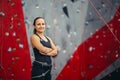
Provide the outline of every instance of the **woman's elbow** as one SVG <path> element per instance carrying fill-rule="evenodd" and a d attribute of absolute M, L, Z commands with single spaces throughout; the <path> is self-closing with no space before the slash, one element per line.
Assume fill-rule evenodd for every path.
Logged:
<path fill-rule="evenodd" d="M 57 48 L 55 49 L 54 50 L 54 55 L 52 56 L 57 56 L 58 52 Z"/>

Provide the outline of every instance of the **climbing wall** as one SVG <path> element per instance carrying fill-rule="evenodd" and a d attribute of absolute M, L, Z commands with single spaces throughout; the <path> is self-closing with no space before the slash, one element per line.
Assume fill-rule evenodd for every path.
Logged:
<path fill-rule="evenodd" d="M 0 80 L 30 80 L 31 78 L 31 62 L 29 49 L 28 44 L 27 38 L 26 31 L 24 23 L 24 19 L 22 7 L 21 0 L 0 0 Z"/>
<path fill-rule="evenodd" d="M 68 61 L 67 63 L 61 72 L 56 79 L 57 80 L 99 80 L 105 76 L 105 75 L 109 75 L 108 78 L 104 78 L 103 80 L 115 80 L 116 78 L 120 79 L 120 77 L 118 75 L 114 78 L 110 78 L 115 75 L 113 73 L 111 74 L 108 72 L 112 70 L 112 69 L 116 70 L 116 73 L 120 73 L 118 68 L 120 67 L 120 33 L 120 6 L 119 8 L 114 16 L 112 20 L 111 20 L 105 25 L 97 31 L 89 38 L 82 43 L 77 49 Z M 98 79 L 97 75 L 98 75 L 101 74 L 101 75 Z M 112 66 L 111 69 L 109 66 Z M 109 67 L 109 69 L 107 68 Z M 104 70 L 104 74 L 103 72 Z"/>
<path fill-rule="evenodd" d="M 29 49 L 30 49 L 32 56 L 32 61 L 33 59 L 32 48 L 30 44 L 30 37 L 33 33 L 33 27 L 32 23 L 35 17 L 40 16 L 44 17 L 46 20 L 47 24 L 45 33 L 52 38 L 58 48 L 58 56 L 55 57 L 55 65 L 53 65 L 52 76 L 52 80 L 88 80 L 98 80 L 102 79 L 105 80 L 105 78 L 110 79 L 115 75 L 120 73 L 119 68 L 120 70 L 120 48 L 119 44 L 120 36 L 119 21 L 120 23 L 119 14 L 120 10 L 119 9 L 117 13 L 118 6 L 120 6 L 120 0 L 79 0 L 37 0 L 0 0 L 0 80 L 30 80 L 31 75 L 30 73 L 31 69 L 31 65 L 30 54 Z M 25 15 L 25 24 L 27 25 L 24 25 L 24 17 Z M 26 29 L 28 34 L 27 36 L 26 34 Z M 24 11 L 24 15 L 23 12 L 22 11 Z"/>
<path fill-rule="evenodd" d="M 77 60 L 78 64 L 75 63 L 73 66 L 76 65 L 76 67 L 80 67 L 82 71 L 82 67 L 87 67 L 87 64 L 86 61 L 87 61 L 87 58 L 86 58 L 88 54 L 83 54 L 88 52 L 84 52 L 85 51 L 90 49 L 90 51 L 95 49 L 94 46 L 92 46 L 92 44 L 96 45 L 95 44 L 89 41 L 89 43 L 92 43 L 88 45 L 91 46 L 90 48 L 85 47 L 87 46 L 87 44 L 84 44 L 86 40 L 86 38 L 88 40 L 88 38 L 93 37 L 93 34 L 96 33 L 101 29 L 101 27 L 104 27 L 105 24 L 112 20 L 115 14 L 115 13 L 120 5 L 120 0 L 22 0 L 23 1 L 23 11 L 24 11 L 24 16 L 25 16 L 26 29 L 27 29 L 28 37 L 30 37 L 33 34 L 33 29 L 34 28 L 32 24 L 35 17 L 40 16 L 44 17 L 46 19 L 46 30 L 45 33 L 47 36 L 51 37 L 53 41 L 54 41 L 58 49 L 58 55 L 55 58 L 54 60 L 55 62 L 53 62 L 55 65 L 53 65 L 53 69 L 52 69 L 52 80 L 59 79 L 57 78 L 59 75 L 63 75 L 64 78 L 64 74 L 59 73 L 62 72 L 62 70 L 65 71 L 63 70 L 65 65 L 67 65 L 68 62 L 70 60 L 70 58 L 77 58 L 78 59 L 78 57 L 80 58 L 80 61 L 79 62 Z M 116 68 L 120 67 L 120 65 L 118 64 L 120 60 L 118 58 L 117 61 L 115 60 L 115 63 L 110 64 L 110 66 L 107 66 L 107 68 L 100 73 L 94 77 L 95 79 L 99 80 L 99 79 L 103 78 L 104 76 L 110 74 L 112 71 L 117 71 Z M 94 38 L 94 41 L 99 40 L 101 39 L 100 43 L 99 43 L 101 47 L 103 47 L 103 49 L 102 50 L 100 49 L 100 52 L 102 51 L 105 49 L 107 50 L 108 49 L 108 54 L 110 51 L 108 48 L 103 47 L 104 46 L 103 44 L 102 41 L 105 41 L 105 40 L 101 40 L 105 38 L 100 38 L 101 35 L 100 36 L 96 35 L 96 38 Z M 77 52 L 76 49 L 78 49 L 78 47 L 79 45 L 83 45 L 84 44 L 85 48 L 83 48 L 84 50 L 80 49 L 80 53 L 79 50 Z M 76 75 L 82 75 L 83 76 L 87 75 L 86 72 L 84 69 L 82 72 L 80 72 L 77 74 Z M 32 60 L 34 60 L 34 55 L 33 56 L 32 47 L 30 46 L 30 50 L 32 55 Z M 91 70 L 94 69 L 95 65 L 92 65 L 92 63 L 89 62 L 90 65 L 90 67 L 93 67 Z M 78 57 L 73 57 L 74 56 L 74 53 L 79 52 L 77 55 Z M 70 70 L 73 68 L 73 72 L 75 69 L 73 67 L 70 67 Z M 110 40 L 112 39 L 114 39 L 114 36 L 112 36 Z M 81 67 L 79 66 L 79 63 L 80 63 L 80 65 L 85 65 Z M 103 43 L 106 43 L 107 46 L 108 44 L 107 41 Z M 119 48 L 118 51 L 115 51 L 115 53 L 118 53 L 119 50 Z M 71 73 L 72 76 L 76 76 L 74 74 Z M 84 53 L 81 53 L 81 50 L 83 51 Z M 81 58 L 85 58 L 85 60 L 82 59 Z M 78 78 L 76 78 L 74 77 L 74 80 Z M 89 54 L 90 55 L 92 56 L 93 54 Z M 94 57 L 90 58 L 90 60 L 89 61 Z M 119 56 L 119 54 L 115 56 Z M 96 52 L 95 55 L 97 56 Z M 106 33 L 106 31 L 103 31 Z M 100 58 L 102 60 L 103 58 Z M 108 59 L 111 60 L 111 58 Z M 81 63 L 81 60 L 82 60 L 82 63 Z M 63 78 L 61 80 L 64 80 Z M 109 31 L 110 29 L 108 29 Z M 114 44 L 114 42 L 112 44 Z M 79 56 L 78 54 L 80 54 Z M 70 76 L 69 74 L 68 76 Z M 115 34 L 116 37 L 116 34 Z M 109 56 L 109 55 L 106 55 Z M 97 49 L 98 50 L 98 48 Z M 99 54 L 100 55 L 100 53 Z M 67 73 L 66 74 L 67 75 Z"/>

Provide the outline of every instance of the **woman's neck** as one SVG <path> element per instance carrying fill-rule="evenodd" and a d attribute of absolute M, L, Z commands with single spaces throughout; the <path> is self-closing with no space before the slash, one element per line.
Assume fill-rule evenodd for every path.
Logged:
<path fill-rule="evenodd" d="M 42 33 L 37 32 L 35 33 L 42 37 L 43 36 L 45 35 Z"/>

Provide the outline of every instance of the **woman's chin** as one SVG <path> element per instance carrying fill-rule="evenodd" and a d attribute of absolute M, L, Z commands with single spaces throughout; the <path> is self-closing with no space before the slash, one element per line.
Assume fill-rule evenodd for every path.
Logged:
<path fill-rule="evenodd" d="M 37 32 L 42 33 L 45 31 L 42 30 Z"/>

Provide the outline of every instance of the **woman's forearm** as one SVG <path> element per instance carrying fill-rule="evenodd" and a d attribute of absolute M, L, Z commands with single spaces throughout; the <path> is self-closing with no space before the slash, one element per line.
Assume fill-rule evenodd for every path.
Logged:
<path fill-rule="evenodd" d="M 47 55 L 52 56 L 56 56 L 57 54 L 57 49 L 54 49 L 48 53 L 47 54 Z"/>
<path fill-rule="evenodd" d="M 38 51 L 41 53 L 46 55 L 53 50 L 51 48 L 43 47 L 45 48 L 41 51 Z"/>

